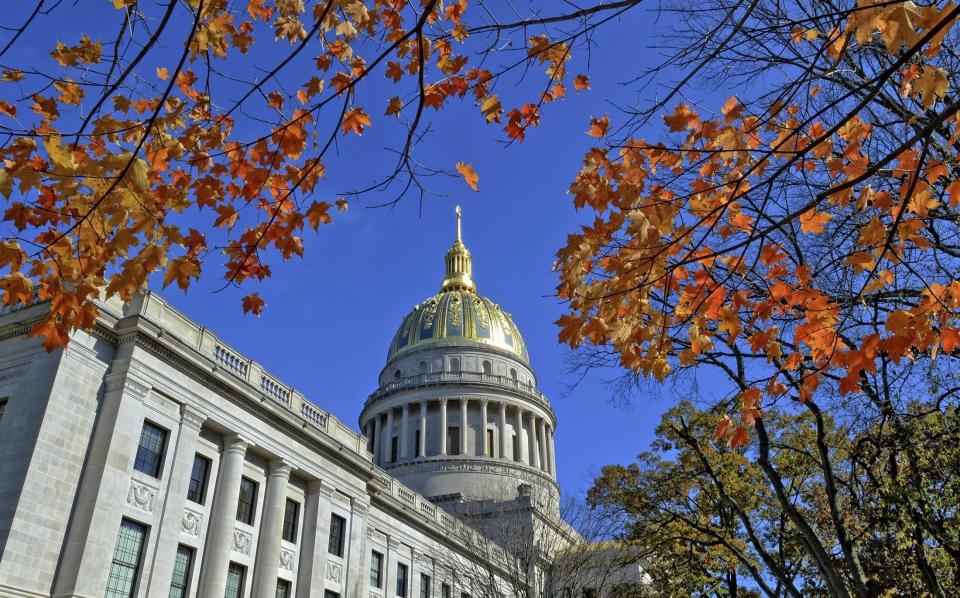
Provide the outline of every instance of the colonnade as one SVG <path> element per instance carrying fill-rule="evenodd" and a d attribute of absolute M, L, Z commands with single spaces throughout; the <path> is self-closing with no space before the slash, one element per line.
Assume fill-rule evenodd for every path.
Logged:
<path fill-rule="evenodd" d="M 425 399 L 390 408 L 368 419 L 365 425 L 365 431 L 376 462 L 381 465 L 428 457 L 457 455 L 482 456 L 524 464 L 555 476 L 554 431 L 550 421 L 531 410 L 515 404 L 486 398 L 461 398 L 442 398 L 429 401 Z M 482 429 L 477 430 L 473 454 L 467 451 L 470 403 L 479 404 L 479 421 L 484 422 Z M 449 410 L 459 410 L 458 437 L 459 452 L 448 444 Z M 428 426 L 428 402 L 437 403 L 439 411 L 439 426 Z M 428 454 L 428 434 L 432 439 L 434 434 L 439 434 L 439 451 Z M 492 447 L 487 431 L 491 425 L 499 432 Z M 510 440 L 514 437 L 508 430 L 510 423 L 517 438 L 517 455 Z M 399 429 L 395 432 L 395 413 L 398 409 L 400 413 Z M 520 431 L 526 431 L 526 439 L 521 435 Z M 395 438 L 397 442 L 396 452 L 393 443 Z"/>

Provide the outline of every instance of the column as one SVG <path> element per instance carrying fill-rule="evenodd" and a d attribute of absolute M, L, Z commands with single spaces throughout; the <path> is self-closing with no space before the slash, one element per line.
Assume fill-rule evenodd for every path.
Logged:
<path fill-rule="evenodd" d="M 252 596 L 267 596 L 276 594 L 277 579 L 281 542 L 282 525 L 291 466 L 278 459 L 270 462 L 270 471 L 266 483 L 260 529 L 253 575 Z"/>
<path fill-rule="evenodd" d="M 508 456 L 507 420 L 506 411 L 506 404 L 500 401 L 499 428 L 500 445 L 499 458 L 502 459 L 512 458 L 512 455 Z"/>
<path fill-rule="evenodd" d="M 201 575 L 197 596 L 220 596 L 224 594 L 228 567 L 231 554 L 240 486 L 245 455 L 249 442 L 237 435 L 232 435 L 224 438 L 224 448 L 221 455 L 218 478 L 211 510 L 203 561 L 200 569 Z"/>
<path fill-rule="evenodd" d="M 374 460 L 375 463 L 380 463 L 381 431 L 381 424 L 380 426 L 381 415 L 377 414 L 373 419 L 374 431 L 374 444 L 373 448 Z"/>
<path fill-rule="evenodd" d="M 417 456 L 422 458 L 426 456 L 427 419 L 427 401 L 420 401 L 420 417 L 419 428 L 420 432 L 419 445 L 417 448 Z"/>
<path fill-rule="evenodd" d="M 523 414 L 524 412 L 522 408 L 518 406 L 517 408 L 516 421 L 516 428 L 517 442 L 519 449 L 519 463 L 528 464 L 528 445 L 523 436 Z"/>
<path fill-rule="evenodd" d="M 448 426 L 447 421 L 447 398 L 440 398 L 440 455 L 445 456 L 447 453 L 447 430 Z"/>
<path fill-rule="evenodd" d="M 148 586 L 147 595 L 167 595 L 171 583 L 178 542 L 186 504 L 186 496 L 193 465 L 199 433 L 206 416 L 187 405 L 181 405 L 181 422 L 175 448 L 170 474 L 170 480 L 163 505 L 163 512 L 157 533 L 157 548 L 154 554 Z"/>
<path fill-rule="evenodd" d="M 479 433 L 481 438 L 480 447 L 482 456 L 487 456 L 493 448 L 488 446 L 487 422 L 488 416 L 488 399 L 481 399 L 481 424 Z"/>
<path fill-rule="evenodd" d="M 383 451 L 381 460 L 381 464 L 386 464 L 391 462 L 391 454 L 393 431 L 393 410 L 391 406 L 388 410 L 387 414 L 385 436 L 383 444 Z"/>
<path fill-rule="evenodd" d="M 548 467 L 547 462 L 547 457 L 545 447 L 546 446 L 544 428 L 544 421 L 542 418 L 538 418 L 537 423 L 538 455 L 540 463 L 540 469 L 545 471 Z"/>
<path fill-rule="evenodd" d="M 550 472 L 555 478 L 556 474 L 555 447 L 554 436 L 554 432 L 551 426 L 547 431 L 548 436 L 547 443 L 548 450 L 549 454 L 549 462 Z"/>
<path fill-rule="evenodd" d="M 402 407 L 401 423 L 399 448 L 400 454 L 398 460 L 402 461 L 410 458 L 409 447 L 409 404 L 405 403 Z"/>
<path fill-rule="evenodd" d="M 461 454 L 467 454 L 467 429 L 468 409 L 467 398 L 461 398 L 460 402 L 461 406 L 460 429 L 460 450 Z"/>
<path fill-rule="evenodd" d="M 367 544 L 367 514 L 369 507 L 369 498 L 365 496 L 351 499 L 351 512 L 349 538 L 346 556 L 346 577 L 341 587 L 346 587 L 346 596 L 364 596 L 369 578 L 369 558 Z"/>
<path fill-rule="evenodd" d="M 530 423 L 529 428 L 529 439 L 531 458 L 530 465 L 535 468 L 540 469 L 539 449 L 538 428 L 537 418 L 532 412 L 529 419 Z"/>
<path fill-rule="evenodd" d="M 323 598 L 324 591 L 326 560 L 329 536 L 330 506 L 334 488 L 321 480 L 313 480 L 307 484 L 307 490 L 304 507 L 304 517 L 296 591 L 297 598 Z"/>

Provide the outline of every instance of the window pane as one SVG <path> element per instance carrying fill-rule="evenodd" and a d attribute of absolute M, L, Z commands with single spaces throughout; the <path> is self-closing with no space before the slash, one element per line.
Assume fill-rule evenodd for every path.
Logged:
<path fill-rule="evenodd" d="M 328 547 L 328 552 L 342 558 L 343 554 L 343 547 L 345 528 L 345 519 L 335 514 L 331 515 L 330 531 Z"/>
<path fill-rule="evenodd" d="M 167 432 L 161 428 L 149 422 L 144 422 L 135 460 L 134 469 L 153 477 L 159 477 L 162 464 L 163 453 Z"/>
<path fill-rule="evenodd" d="M 340 598 L 340 594 L 333 591 L 327 590 L 324 593 L 324 598 Z"/>
<path fill-rule="evenodd" d="M 441 598 L 451 598 L 451 586 L 448 584 L 444 583 L 441 587 Z"/>
<path fill-rule="evenodd" d="M 0 400 L 0 422 L 2 422 L 3 416 L 6 409 L 7 401 L 5 398 L 4 400 Z"/>
<path fill-rule="evenodd" d="M 429 598 L 431 595 L 431 590 L 430 586 L 431 578 L 426 574 L 420 574 L 420 598 Z"/>
<path fill-rule="evenodd" d="M 382 588 L 383 555 L 379 552 L 373 551 L 371 554 L 370 577 L 370 585 L 376 588 Z"/>
<path fill-rule="evenodd" d="M 203 504 L 205 499 L 205 494 L 210 464 L 210 460 L 198 454 L 194 459 L 188 491 L 187 498 L 196 503 Z"/>
<path fill-rule="evenodd" d="M 299 503 L 287 498 L 285 506 L 283 525 L 282 536 L 283 540 L 293 543 L 297 542 L 297 533 L 299 509 Z"/>
<path fill-rule="evenodd" d="M 236 519 L 249 525 L 253 525 L 254 519 L 255 508 L 257 489 L 257 484 L 244 476 L 241 480 Z"/>
<path fill-rule="evenodd" d="M 224 598 L 240 598 L 243 593 L 243 588 L 245 573 L 245 568 L 235 563 L 230 563 L 227 578 Z"/>
<path fill-rule="evenodd" d="M 291 591 L 291 586 L 290 582 L 283 580 L 278 580 L 277 584 L 276 593 L 276 598 L 289 598 Z"/>
<path fill-rule="evenodd" d="M 189 584 L 189 579 L 193 556 L 193 550 L 187 546 L 179 545 L 175 559 L 173 575 L 169 594 L 169 598 L 186 598 Z"/>
<path fill-rule="evenodd" d="M 405 598 L 407 595 L 407 565 L 398 562 L 397 571 L 397 582 L 396 595 L 401 598 Z"/>
<path fill-rule="evenodd" d="M 124 519 L 119 530 L 113 558 L 110 569 L 105 598 L 130 598 L 133 594 L 139 574 L 139 568 L 142 550 L 147 528 L 141 524 Z"/>

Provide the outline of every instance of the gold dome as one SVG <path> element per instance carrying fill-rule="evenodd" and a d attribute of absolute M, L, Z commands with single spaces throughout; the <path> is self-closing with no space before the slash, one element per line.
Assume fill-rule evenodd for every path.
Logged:
<path fill-rule="evenodd" d="M 489 299 L 476 293 L 476 286 L 472 278 L 472 258 L 461 238 L 461 210 L 457 206 L 457 234 L 455 242 L 445 257 L 446 273 L 439 293 L 416 306 L 404 319 L 390 346 L 388 357 L 389 363 L 396 355 L 437 343 L 456 345 L 460 343 L 484 345 L 508 352 L 525 363 L 529 363 L 526 346 L 510 315 Z"/>

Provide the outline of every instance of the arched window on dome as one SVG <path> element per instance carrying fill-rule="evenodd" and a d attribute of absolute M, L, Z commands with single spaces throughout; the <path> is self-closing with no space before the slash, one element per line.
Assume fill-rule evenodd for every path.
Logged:
<path fill-rule="evenodd" d="M 426 361 L 421 361 L 419 364 L 419 372 L 422 373 L 426 373 L 427 371 L 427 365 Z"/>
<path fill-rule="evenodd" d="M 488 375 L 492 373 L 492 366 L 490 361 L 486 360 L 485 359 L 482 363 L 482 371 L 483 373 Z"/>
<path fill-rule="evenodd" d="M 511 377 L 513 381 L 517 381 L 518 377 L 517 371 L 515 368 L 511 368 L 510 371 L 510 377 Z"/>
<path fill-rule="evenodd" d="M 461 371 L 460 360 L 457 358 L 451 358 L 449 364 L 449 369 L 451 372 L 458 373 Z"/>
<path fill-rule="evenodd" d="M 397 369 L 394 373 L 394 378 L 398 380 L 402 377 L 402 373 L 401 370 Z"/>

